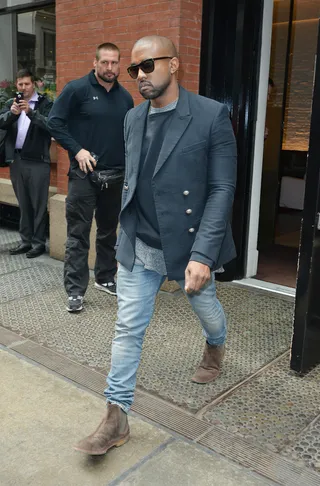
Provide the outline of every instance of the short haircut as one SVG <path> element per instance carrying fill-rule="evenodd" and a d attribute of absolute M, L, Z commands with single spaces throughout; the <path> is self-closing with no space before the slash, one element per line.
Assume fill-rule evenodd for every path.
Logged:
<path fill-rule="evenodd" d="M 99 45 L 96 50 L 96 60 L 99 60 L 100 58 L 100 51 L 103 50 L 109 50 L 118 52 L 119 58 L 120 60 L 120 50 L 115 44 L 108 42 L 107 42 Z"/>
<path fill-rule="evenodd" d="M 35 82 L 35 78 L 33 74 L 29 69 L 25 68 L 24 68 L 22 69 L 21 69 L 17 72 L 16 79 L 18 79 L 26 77 L 30 77 L 33 84 Z"/>
<path fill-rule="evenodd" d="M 269 87 L 270 85 L 273 89 L 274 85 L 274 82 L 272 78 L 270 76 L 268 81 Z"/>

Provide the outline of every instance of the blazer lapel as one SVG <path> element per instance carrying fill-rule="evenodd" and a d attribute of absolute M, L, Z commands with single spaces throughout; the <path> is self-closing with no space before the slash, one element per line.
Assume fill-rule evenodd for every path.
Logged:
<path fill-rule="evenodd" d="M 140 105 L 137 110 L 135 118 L 131 122 L 130 134 L 129 138 L 130 142 L 130 146 L 127 148 L 128 152 L 127 156 L 128 158 L 128 167 L 130 164 L 130 169 L 128 173 L 129 174 L 128 178 L 129 192 L 123 207 L 122 209 L 126 208 L 132 200 L 137 184 L 141 153 L 145 127 L 146 118 L 148 111 L 150 102 L 147 102 Z"/>
<path fill-rule="evenodd" d="M 190 113 L 189 105 L 188 92 L 180 87 L 179 96 L 179 100 L 176 108 L 168 131 L 163 141 L 162 147 L 160 152 L 153 176 L 154 177 L 161 168 L 168 158 L 172 152 L 182 136 L 189 124 L 193 116 Z"/>
<path fill-rule="evenodd" d="M 131 135 L 132 139 L 131 152 L 129 155 L 132 166 L 132 178 L 130 182 L 133 187 L 131 188 L 135 188 L 139 169 L 143 140 L 145 129 L 145 124 L 148 111 L 149 107 L 149 102 L 141 104 L 141 110 L 136 114 L 136 118 L 132 122 Z"/>

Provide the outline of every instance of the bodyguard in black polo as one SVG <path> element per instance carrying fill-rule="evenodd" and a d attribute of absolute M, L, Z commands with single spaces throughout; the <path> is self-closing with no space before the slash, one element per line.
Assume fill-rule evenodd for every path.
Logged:
<path fill-rule="evenodd" d="M 55 102 L 48 119 L 48 126 L 52 135 L 69 153 L 70 163 L 68 195 L 66 201 L 67 237 L 64 272 L 64 281 L 68 298 L 67 311 L 72 312 L 81 311 L 83 307 L 83 298 L 87 288 L 89 279 L 88 257 L 90 232 L 94 211 L 97 224 L 95 278 L 95 288 L 116 296 L 116 284 L 114 279 L 117 268 L 115 257 L 116 232 L 120 208 L 125 159 L 123 127 L 125 115 L 133 106 L 133 98 L 117 81 L 120 71 L 120 51 L 115 44 L 105 43 L 98 46 L 94 63 L 94 70 L 82 78 L 74 80 L 67 84 Z"/>

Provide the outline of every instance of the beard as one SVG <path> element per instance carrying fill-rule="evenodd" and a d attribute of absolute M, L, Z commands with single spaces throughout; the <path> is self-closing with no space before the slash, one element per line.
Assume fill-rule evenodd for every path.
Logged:
<path fill-rule="evenodd" d="M 168 87 L 170 83 L 170 77 L 167 81 L 160 86 L 156 87 L 152 85 L 153 84 L 148 81 L 143 81 L 139 83 L 139 91 L 142 96 L 146 99 L 152 100 L 157 98 L 164 94 Z M 143 89 L 144 85 L 147 89 L 145 90 Z"/>
<path fill-rule="evenodd" d="M 111 73 L 109 73 L 113 75 L 112 77 L 108 77 L 105 75 L 101 74 L 97 72 L 97 75 L 103 82 L 110 83 L 110 84 L 115 82 L 117 79 L 119 75 Z"/>

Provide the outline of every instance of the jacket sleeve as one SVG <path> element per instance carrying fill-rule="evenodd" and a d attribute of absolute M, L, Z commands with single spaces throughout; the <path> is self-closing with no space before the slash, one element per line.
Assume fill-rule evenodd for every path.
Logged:
<path fill-rule="evenodd" d="M 209 147 L 208 162 L 208 196 L 201 222 L 191 252 L 191 260 L 200 261 L 196 258 L 200 254 L 212 261 L 214 265 L 217 261 L 230 219 L 236 185 L 237 157 L 237 152 L 236 143 L 227 107 L 222 105 L 213 122 L 211 128 L 211 138 Z"/>
<path fill-rule="evenodd" d="M 76 108 L 77 104 L 77 100 L 75 92 L 71 84 L 69 82 L 65 87 L 54 103 L 48 117 L 47 124 L 49 130 L 51 134 L 60 145 L 74 156 L 83 148 L 69 133 L 67 121 L 71 114 Z"/>
<path fill-rule="evenodd" d="M 39 110 L 30 110 L 28 114 L 27 115 L 30 119 L 33 124 L 44 130 L 48 132 L 49 130 L 47 124 L 48 116 L 51 109 L 53 105 L 53 102 L 48 102 L 43 111 L 43 114 L 40 114 Z"/>
<path fill-rule="evenodd" d="M 12 113 L 10 109 L 12 104 L 11 101 L 7 101 L 5 105 L 0 111 L 0 129 L 8 130 L 18 119 L 20 115 L 16 115 Z"/>
<path fill-rule="evenodd" d="M 191 256 L 190 261 L 195 261 L 206 265 L 210 268 L 213 268 L 214 264 L 214 262 L 209 258 L 202 254 L 195 251 L 193 251 Z"/>

